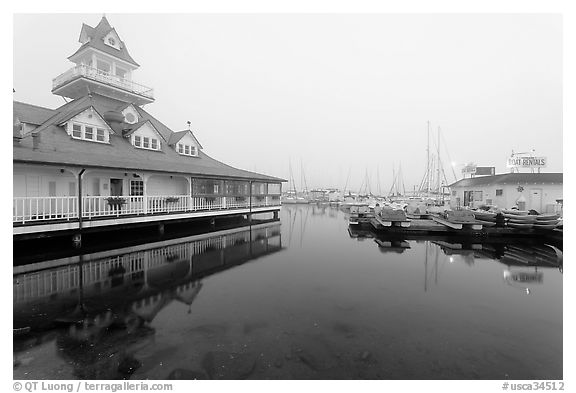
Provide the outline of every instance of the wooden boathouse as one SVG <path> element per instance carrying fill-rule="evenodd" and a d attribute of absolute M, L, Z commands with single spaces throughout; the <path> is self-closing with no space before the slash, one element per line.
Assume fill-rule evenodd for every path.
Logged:
<path fill-rule="evenodd" d="M 13 234 L 15 240 L 71 233 L 76 236 L 85 231 L 106 230 L 134 225 L 162 225 L 169 222 L 243 215 L 249 217 L 258 213 L 279 214 L 282 179 L 235 168 L 209 157 L 190 128 L 174 132 L 142 107 L 154 102 L 153 89 L 135 82 L 132 75 L 139 66 L 130 55 L 125 44 L 106 18 L 102 17 L 96 28 L 83 24 L 80 35 L 80 48 L 68 58 L 75 66 L 52 80 L 52 93 L 63 97 L 68 102 L 55 110 L 15 101 L 13 107 Z"/>

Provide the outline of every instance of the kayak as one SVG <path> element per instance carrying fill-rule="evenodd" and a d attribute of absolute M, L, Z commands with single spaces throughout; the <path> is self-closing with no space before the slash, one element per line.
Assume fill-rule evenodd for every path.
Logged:
<path fill-rule="evenodd" d="M 538 221 L 542 220 L 544 221 L 551 220 L 556 220 L 560 217 L 559 216 L 558 214 L 541 214 L 537 216 L 536 215 Z"/>
<path fill-rule="evenodd" d="M 529 212 L 528 211 L 510 210 L 502 210 L 502 212 L 504 215 L 509 214 L 507 215 L 523 216 L 527 216 Z"/>
<path fill-rule="evenodd" d="M 519 223 L 532 223 L 537 221 L 537 220 L 536 216 L 532 215 L 517 215 L 504 213 L 504 217 L 508 218 L 511 221 Z"/>
<path fill-rule="evenodd" d="M 518 223 L 510 221 L 505 225 L 517 229 L 530 229 L 534 226 L 533 225 L 532 223 Z"/>

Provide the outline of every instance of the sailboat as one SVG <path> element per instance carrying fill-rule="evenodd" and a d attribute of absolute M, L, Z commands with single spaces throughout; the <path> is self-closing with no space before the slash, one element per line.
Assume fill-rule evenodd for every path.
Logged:
<path fill-rule="evenodd" d="M 306 196 L 298 195 L 293 175 L 291 164 L 289 162 L 290 181 L 291 187 L 284 197 L 282 198 L 281 203 L 284 204 L 306 204 L 310 203 L 309 199 Z M 304 176 L 302 166 L 301 168 L 301 179 L 303 175 Z M 306 188 L 305 178 L 303 176 L 304 182 Z"/>

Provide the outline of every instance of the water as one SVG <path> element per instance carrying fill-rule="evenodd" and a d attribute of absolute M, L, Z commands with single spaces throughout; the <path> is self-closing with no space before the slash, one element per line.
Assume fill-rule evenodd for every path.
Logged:
<path fill-rule="evenodd" d="M 562 267 L 558 249 L 542 244 L 497 243 L 461 244 L 449 239 L 419 240 L 376 238 L 368 231 L 349 231 L 345 214 L 331 207 L 283 206 L 281 222 L 143 245 L 75 257 L 16 268 L 14 279 L 14 328 L 22 328 L 14 339 L 14 379 L 102 379 L 231 378 L 272 379 L 562 379 Z"/>

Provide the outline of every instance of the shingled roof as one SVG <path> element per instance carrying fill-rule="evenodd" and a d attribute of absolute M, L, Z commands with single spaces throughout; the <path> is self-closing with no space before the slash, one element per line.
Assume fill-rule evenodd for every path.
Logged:
<path fill-rule="evenodd" d="M 462 179 L 448 186 L 451 187 L 468 187 L 481 186 L 504 185 L 539 184 L 563 184 L 563 173 L 507 173 L 491 176 L 484 176 Z"/>
<path fill-rule="evenodd" d="M 116 101 L 94 94 L 72 101 L 55 110 L 43 108 L 47 114 L 53 114 L 32 133 L 37 135 L 35 148 L 31 136 L 26 137 L 13 147 L 13 160 L 16 162 L 98 168 L 110 168 L 136 172 L 141 170 L 199 176 L 276 182 L 287 181 L 279 178 L 234 168 L 210 157 L 202 151 L 198 151 L 198 157 L 191 157 L 178 154 L 168 143 L 161 143 L 161 152 L 135 148 L 128 139 L 118 134 L 110 134 L 110 144 L 98 143 L 74 139 L 69 136 L 60 124 L 72 114 L 92 106 L 101 114 L 111 110 L 117 110 L 120 104 Z M 136 107 L 143 121 L 150 121 L 167 142 L 174 133 L 166 126 L 140 107 Z M 15 102 L 15 107 L 23 104 Z"/>
<path fill-rule="evenodd" d="M 104 43 L 104 39 L 110 31 L 115 30 L 109 23 L 104 15 L 98 25 L 94 28 L 85 24 L 83 24 L 80 37 L 84 36 L 91 38 L 81 46 L 75 53 L 68 57 L 69 60 L 85 49 L 89 47 L 99 50 L 129 63 L 139 68 L 139 65 L 130 55 L 123 41 L 120 39 L 120 51 Z"/>
<path fill-rule="evenodd" d="M 22 123 L 32 124 L 33 125 L 40 125 L 46 121 L 49 118 L 54 115 L 54 111 L 50 109 L 37 106 L 21 102 L 14 101 L 13 110 L 13 115 L 14 121 L 18 120 Z"/>

